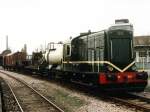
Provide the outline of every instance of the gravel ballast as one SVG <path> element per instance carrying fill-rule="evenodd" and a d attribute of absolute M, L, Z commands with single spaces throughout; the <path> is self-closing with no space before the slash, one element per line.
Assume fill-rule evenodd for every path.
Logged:
<path fill-rule="evenodd" d="M 136 111 L 132 108 L 128 108 L 121 105 L 115 104 L 114 102 L 101 100 L 96 98 L 92 96 L 87 95 L 84 93 L 75 91 L 74 89 L 69 89 L 62 86 L 54 83 L 54 82 L 43 80 L 31 77 L 30 77 L 27 75 L 22 75 L 22 74 L 5 71 L 2 71 L 8 73 L 23 80 L 34 87 L 36 89 L 42 93 L 45 96 L 50 99 L 58 105 L 64 109 L 65 109 L 66 112 L 134 112 Z"/>

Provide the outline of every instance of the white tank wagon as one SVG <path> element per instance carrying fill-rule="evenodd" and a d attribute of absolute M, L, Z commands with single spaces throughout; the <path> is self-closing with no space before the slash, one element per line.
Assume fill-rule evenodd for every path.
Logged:
<path fill-rule="evenodd" d="M 44 57 L 46 61 L 46 63 L 47 61 L 49 65 L 61 64 L 62 63 L 63 55 L 63 44 L 61 43 L 49 43 L 48 45 L 48 49 L 45 54 Z"/>

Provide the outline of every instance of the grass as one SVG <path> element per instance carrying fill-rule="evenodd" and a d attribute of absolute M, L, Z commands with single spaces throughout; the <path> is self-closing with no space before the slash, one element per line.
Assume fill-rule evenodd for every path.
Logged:
<path fill-rule="evenodd" d="M 74 111 L 84 105 L 88 103 L 83 100 L 75 96 L 71 96 L 70 94 L 65 92 L 66 91 L 61 91 L 57 89 L 54 91 L 53 92 L 53 99 L 57 104 L 62 105 L 65 109 L 66 112 Z"/>

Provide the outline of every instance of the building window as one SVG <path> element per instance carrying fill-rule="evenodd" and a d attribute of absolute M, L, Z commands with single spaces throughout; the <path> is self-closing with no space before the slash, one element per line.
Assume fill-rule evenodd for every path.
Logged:
<path fill-rule="evenodd" d="M 146 57 L 147 55 L 148 54 L 144 51 L 140 51 L 139 53 L 139 57 Z"/>

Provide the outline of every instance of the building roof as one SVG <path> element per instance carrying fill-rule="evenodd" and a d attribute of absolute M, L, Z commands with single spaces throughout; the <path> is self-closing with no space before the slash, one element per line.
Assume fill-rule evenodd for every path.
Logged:
<path fill-rule="evenodd" d="M 134 39 L 133 43 L 134 41 L 134 46 L 150 46 L 150 36 L 136 36 L 135 35 Z"/>

